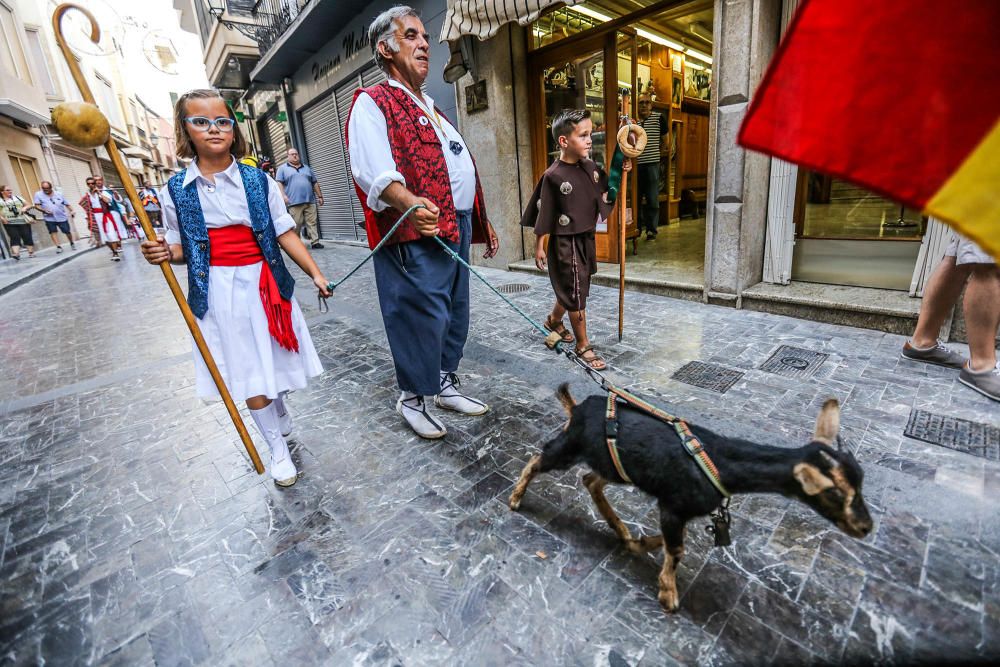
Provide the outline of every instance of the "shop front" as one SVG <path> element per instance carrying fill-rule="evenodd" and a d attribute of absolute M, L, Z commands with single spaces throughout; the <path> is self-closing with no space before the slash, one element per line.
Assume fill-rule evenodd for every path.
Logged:
<path fill-rule="evenodd" d="M 704 271 L 705 205 L 707 194 L 708 131 L 711 97 L 714 0 L 670 4 L 665 10 L 659 9 L 664 3 L 646 2 L 640 9 L 617 2 L 602 0 L 558 9 L 545 14 L 527 30 L 528 102 L 530 112 L 532 172 L 536 179 L 559 154 L 550 130 L 551 118 L 563 108 L 588 108 L 594 123 L 592 159 L 608 167 L 612 157 L 615 135 L 624 115 L 645 126 L 650 141 L 632 173 L 624 202 L 597 235 L 598 260 L 607 263 L 618 263 L 620 226 L 624 224 L 629 275 L 644 275 L 652 271 L 701 285 Z M 649 231 L 654 218 L 656 233 L 641 234 L 640 224 Z"/>
<path fill-rule="evenodd" d="M 599 269 L 596 283 L 618 284 L 619 228 L 626 226 L 625 281 L 634 288 L 733 307 L 757 309 L 896 331 L 912 329 L 925 281 L 948 240 L 942 225 L 870 192 L 740 148 L 736 139 L 748 106 L 795 8 L 795 0 L 586 0 L 576 5 L 551 7 L 525 25 L 509 24 L 494 37 L 476 44 L 475 69 L 457 82 L 462 128 L 479 160 L 503 165 L 497 170 L 481 169 L 495 228 L 516 243 L 501 249 L 503 264 L 515 270 L 534 271 L 533 236 L 515 227 L 533 186 L 557 154 L 550 132 L 551 117 L 565 106 L 589 108 L 595 124 L 593 159 L 609 164 L 611 135 L 624 113 L 661 133 L 661 153 L 636 161 L 657 166 L 656 190 L 638 189 L 634 171 L 624 205 L 598 234 Z M 648 228 L 649 208 L 656 209 L 658 229 L 654 242 L 639 234 L 639 223 Z M 648 120 L 638 104 L 648 95 L 648 108 L 662 120 Z"/>

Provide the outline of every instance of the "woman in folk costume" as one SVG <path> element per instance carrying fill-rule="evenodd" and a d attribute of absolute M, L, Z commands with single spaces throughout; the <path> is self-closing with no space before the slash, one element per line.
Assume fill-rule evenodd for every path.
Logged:
<path fill-rule="evenodd" d="M 291 486 L 299 476 L 284 438 L 291 433 L 291 419 L 284 401 L 285 392 L 306 387 L 308 379 L 323 371 L 300 308 L 292 294 L 294 282 L 282 259 L 282 249 L 310 276 L 323 297 L 329 296 L 328 282 L 297 235 L 276 183 L 262 171 L 238 163 L 234 157 L 245 154 L 247 146 L 231 111 L 216 90 L 194 90 L 183 95 L 174 107 L 178 157 L 194 157 L 189 167 L 170 178 L 159 194 L 166 236 L 142 243 L 142 252 L 149 263 L 187 264 L 188 271 L 188 302 L 234 400 L 245 400 L 254 421 L 271 450 L 270 474 L 279 486 Z M 201 398 L 218 398 L 218 392 L 200 355 L 195 350 L 196 388 Z"/>
<path fill-rule="evenodd" d="M 109 246 L 112 253 L 111 261 L 120 261 L 121 241 L 129 236 L 124 223 L 124 207 L 119 197 L 111 190 L 105 187 L 103 176 L 94 175 L 94 188 L 85 196 L 89 201 L 85 209 L 96 225 L 101 241 Z"/>

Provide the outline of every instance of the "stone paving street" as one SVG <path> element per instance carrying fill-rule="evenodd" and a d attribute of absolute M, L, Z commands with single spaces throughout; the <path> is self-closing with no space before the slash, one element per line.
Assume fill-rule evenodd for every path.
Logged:
<path fill-rule="evenodd" d="M 624 343 L 616 335 L 617 290 L 596 287 L 590 311 L 592 333 L 616 380 L 696 423 L 765 443 L 791 447 L 807 443 L 819 406 L 831 395 L 843 402 L 842 431 L 866 470 L 864 493 L 877 527 L 864 541 L 849 538 L 803 505 L 775 496 L 739 496 L 733 502 L 733 546 L 713 549 L 703 521 L 692 522 L 678 577 L 682 609 L 666 616 L 655 601 L 659 556 L 635 557 L 619 545 L 579 482 L 582 469 L 537 478 L 517 514 L 504 505 L 521 466 L 564 422 L 553 390 L 568 379 L 578 400 L 599 388 L 544 347 L 528 327 L 474 279 L 472 332 L 461 371 L 464 387 L 493 406 L 482 419 L 445 415 L 450 434 L 438 443 L 415 438 L 394 412 L 394 377 L 368 266 L 342 288 L 323 315 L 301 273 L 297 292 L 327 372 L 288 400 L 296 420 L 292 454 L 305 475 L 289 490 L 254 474 L 221 404 L 202 404 L 195 396 L 187 332 L 158 271 L 143 263 L 133 242 L 120 265 L 93 251 L 0 297 L 0 664 L 217 665 L 613 665 L 834 663 L 995 660 L 1000 648 L 1000 515 L 993 506 L 1000 484 L 996 443 L 974 455 L 903 436 L 913 409 L 1000 426 L 999 407 L 958 384 L 956 372 L 899 360 L 902 337 L 629 292 Z M 659 533 L 655 504 L 635 490 L 609 486 L 608 498 L 635 532 Z M 725 394 L 698 388 L 670 377 L 692 360 L 716 364 L 742 373 Z M 488 270 L 490 280 L 529 287 L 511 296 L 541 317 L 551 301 L 546 278 Z M 785 376 L 760 369 L 782 344 L 820 353 L 812 375 Z M 360 247 L 334 246 L 314 253 L 330 278 L 339 277 L 365 255 Z"/>

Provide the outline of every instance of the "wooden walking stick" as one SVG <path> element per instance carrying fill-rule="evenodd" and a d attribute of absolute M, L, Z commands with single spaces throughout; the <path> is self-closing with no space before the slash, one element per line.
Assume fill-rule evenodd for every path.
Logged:
<path fill-rule="evenodd" d="M 624 312 L 625 271 L 627 212 L 627 190 L 628 172 L 623 169 L 621 187 L 619 191 L 619 199 L 621 203 L 619 207 L 619 296 L 618 319 L 618 338 L 620 342 L 623 338 Z M 633 159 L 642 154 L 647 142 L 647 136 L 645 131 L 640 125 L 627 122 L 617 132 L 617 142 L 626 159 Z M 638 202 L 633 199 L 633 216 L 637 215 Z"/>
<path fill-rule="evenodd" d="M 236 407 L 200 330 L 197 321 L 186 300 L 168 261 L 159 265 L 169 288 L 177 303 L 198 349 L 202 356 L 257 473 L 262 474 L 264 469 L 257 451 Z M 90 39 L 96 44 L 100 39 L 100 28 L 94 16 L 86 8 L 70 3 L 63 3 L 55 9 L 52 20 L 55 37 L 71 73 L 85 102 L 94 107 L 85 123 L 91 126 L 83 131 L 93 131 L 93 125 L 106 127 L 107 122 L 98 111 L 91 91 L 63 36 L 61 26 L 62 18 L 68 10 L 77 10 L 87 17 L 91 25 Z M 138 217 L 146 237 L 151 240 L 157 237 L 142 205 L 113 138 L 109 131 L 103 144 L 124 186 L 127 195 Z M 57 122 L 57 127 L 74 123 L 74 119 L 68 118 L 62 123 Z M 91 148 L 100 144 L 91 144 Z"/>

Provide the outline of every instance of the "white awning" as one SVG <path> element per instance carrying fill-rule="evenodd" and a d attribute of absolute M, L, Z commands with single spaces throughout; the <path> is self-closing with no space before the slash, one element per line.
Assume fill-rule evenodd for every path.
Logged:
<path fill-rule="evenodd" d="M 449 8 L 444 21 L 440 38 L 440 42 L 452 42 L 465 35 L 474 36 L 482 40 L 493 38 L 504 24 L 515 21 L 524 26 L 536 20 L 543 11 L 554 5 L 577 5 L 584 0 L 449 0 Z"/>

